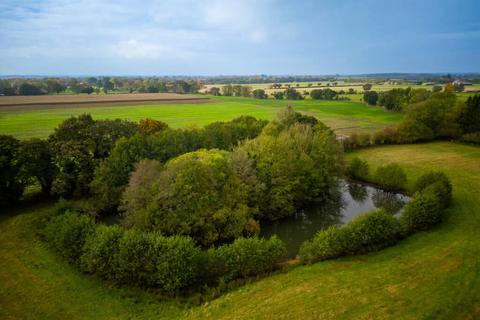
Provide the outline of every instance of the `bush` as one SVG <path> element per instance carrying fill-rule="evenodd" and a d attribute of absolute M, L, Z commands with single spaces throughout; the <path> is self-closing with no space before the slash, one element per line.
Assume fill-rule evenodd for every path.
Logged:
<path fill-rule="evenodd" d="M 391 164 L 382 166 L 377 169 L 375 176 L 375 182 L 382 188 L 389 191 L 398 191 L 404 189 L 407 182 L 407 177 L 403 169 L 399 165 L 395 164 Z"/>
<path fill-rule="evenodd" d="M 373 143 L 374 145 L 393 144 L 397 143 L 399 139 L 398 136 L 398 132 L 396 127 L 388 127 L 376 132 L 373 136 Z"/>
<path fill-rule="evenodd" d="M 211 255 L 209 265 L 213 266 L 212 270 L 218 274 L 215 275 L 225 281 L 229 281 L 237 278 L 250 276 L 260 274 L 273 269 L 280 259 L 286 255 L 286 250 L 285 246 L 281 240 L 275 236 L 269 239 L 249 238 L 238 238 L 231 244 L 224 245 L 213 251 L 211 249 L 209 253 Z"/>
<path fill-rule="evenodd" d="M 447 207 L 450 203 L 452 196 L 452 185 L 448 177 L 442 172 L 431 172 L 425 174 L 418 178 L 415 184 L 414 188 L 415 192 L 420 192 L 424 190 L 430 186 L 436 184 L 440 184 L 433 188 L 440 198 L 444 207 Z"/>
<path fill-rule="evenodd" d="M 347 169 L 347 172 L 350 177 L 357 180 L 365 180 L 368 178 L 369 170 L 368 164 L 366 161 L 362 160 L 357 157 L 354 157 L 350 162 Z"/>
<path fill-rule="evenodd" d="M 364 147 L 367 147 L 371 145 L 371 136 L 368 134 L 357 133 L 353 133 L 348 137 L 344 139 L 343 139 L 342 143 L 345 151 L 349 151 Z"/>
<path fill-rule="evenodd" d="M 146 285 L 159 287 L 167 292 L 173 292 L 186 287 L 194 283 L 198 275 L 198 260 L 201 252 L 190 237 L 179 236 L 165 237 L 157 233 L 151 233 L 147 235 L 148 246 L 148 250 L 146 254 L 145 269 Z M 126 261 L 123 257 L 120 261 Z"/>
<path fill-rule="evenodd" d="M 478 144 L 480 144 L 480 132 L 473 132 L 475 133 L 470 133 L 462 135 L 460 139 L 460 141 L 467 143 Z"/>
<path fill-rule="evenodd" d="M 78 213 L 69 211 L 64 214 L 54 217 L 47 225 L 45 231 L 45 235 L 48 243 L 63 257 L 71 263 L 78 264 L 80 258 L 83 253 L 83 249 L 86 239 L 95 231 L 94 219 L 85 215 L 79 215 Z"/>
<path fill-rule="evenodd" d="M 300 249 L 299 254 L 302 261 L 310 263 L 342 256 L 346 254 L 346 249 L 350 241 L 347 227 L 339 228 L 335 226 L 332 226 L 317 233 L 314 238 L 303 243 Z"/>
<path fill-rule="evenodd" d="M 119 242 L 123 235 L 124 231 L 120 226 L 114 226 L 98 225 L 93 233 L 86 240 L 84 248 L 84 253 L 81 258 L 81 266 L 84 271 L 94 274 L 96 274 L 103 278 L 110 279 L 115 279 L 119 267 L 118 262 Z"/>
<path fill-rule="evenodd" d="M 415 197 L 405 207 L 400 220 L 406 233 L 410 234 L 415 232 L 429 229 L 432 226 L 440 222 L 442 218 L 443 210 L 441 200 L 438 193 L 438 189 L 444 186 L 438 182 L 436 182 L 423 190 L 416 193 Z"/>
<path fill-rule="evenodd" d="M 352 254 L 363 253 L 380 249 L 395 244 L 401 236 L 402 227 L 400 223 L 396 218 L 382 210 L 377 210 L 358 217 L 342 228 L 332 227 L 318 232 L 313 239 L 305 242 L 300 249 L 300 256 L 303 262 L 312 262 L 320 260 L 324 260 Z"/>
<path fill-rule="evenodd" d="M 401 236 L 401 224 L 395 217 L 387 213 L 383 210 L 377 210 L 366 214 L 361 215 L 350 222 L 347 227 L 349 234 L 350 245 L 347 248 L 347 253 L 362 253 L 376 250 L 395 244 Z"/>

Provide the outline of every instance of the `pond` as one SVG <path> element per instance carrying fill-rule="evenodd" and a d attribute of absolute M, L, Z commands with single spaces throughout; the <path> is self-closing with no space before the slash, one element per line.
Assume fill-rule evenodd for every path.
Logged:
<path fill-rule="evenodd" d="M 340 226 L 349 222 L 354 218 L 375 208 L 383 208 L 389 213 L 396 215 L 400 214 L 404 205 L 410 198 L 401 194 L 386 192 L 371 186 L 355 183 L 342 181 L 340 187 L 341 195 L 337 201 L 332 201 L 326 204 L 298 211 L 294 216 L 277 221 L 271 222 L 265 222 L 261 224 L 261 232 L 260 236 L 269 237 L 276 234 L 285 244 L 287 248 L 289 257 L 293 258 L 297 256 L 300 247 L 303 242 L 312 238 L 318 231 L 333 225 Z"/>

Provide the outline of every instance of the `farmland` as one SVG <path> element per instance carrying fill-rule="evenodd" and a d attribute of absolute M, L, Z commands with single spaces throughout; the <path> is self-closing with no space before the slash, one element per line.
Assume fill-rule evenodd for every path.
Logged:
<path fill-rule="evenodd" d="M 278 111 L 282 107 L 288 104 L 293 106 L 296 110 L 313 115 L 340 133 L 345 134 L 354 131 L 371 132 L 383 127 L 397 123 L 402 118 L 402 114 L 385 112 L 382 108 L 368 106 L 362 103 L 345 101 L 320 101 L 306 100 L 298 101 L 268 100 L 234 97 L 212 97 L 208 100 L 195 100 L 188 103 L 173 103 L 169 101 L 164 103 L 132 104 L 124 102 L 118 105 L 80 105 L 73 103 L 60 105 L 34 106 L 20 106 L 0 107 L 0 134 L 9 134 L 21 139 L 36 137 L 43 138 L 49 135 L 60 122 L 71 116 L 89 113 L 96 119 L 127 119 L 135 121 L 146 118 L 151 118 L 164 121 L 174 128 L 193 126 L 201 126 L 216 121 L 225 121 L 241 115 L 249 115 L 263 119 L 271 119 Z M 205 98 L 205 96 L 198 95 L 193 97 Z M 8 99 L 18 98 L 27 99 L 23 97 L 13 97 Z M 51 96 L 40 97 L 46 99 Z"/>
<path fill-rule="evenodd" d="M 480 292 L 478 255 L 480 246 L 478 236 L 480 203 L 476 195 L 480 190 L 480 148 L 445 142 L 423 144 L 377 147 L 351 153 L 349 157 L 357 156 L 366 160 L 374 167 L 387 163 L 398 162 L 408 171 L 410 189 L 415 178 L 432 169 L 442 170 L 451 178 L 454 186 L 454 200 L 445 222 L 432 231 L 419 233 L 396 246 L 379 252 L 294 268 L 286 272 L 281 272 L 231 291 L 215 300 L 198 306 L 192 299 L 184 302 L 167 299 L 135 289 L 114 287 L 98 279 L 81 274 L 49 250 L 35 235 L 43 217 L 52 209 L 53 204 L 49 203 L 12 210 L 0 220 L 0 250 L 1 260 L 0 317 L 4 319 L 83 319 L 87 318 L 106 319 L 186 319 L 274 319 L 278 318 L 301 319 L 310 318 L 333 319 L 353 318 L 360 319 L 381 318 L 406 319 L 419 318 L 452 319 L 476 319 L 480 314 Z"/>

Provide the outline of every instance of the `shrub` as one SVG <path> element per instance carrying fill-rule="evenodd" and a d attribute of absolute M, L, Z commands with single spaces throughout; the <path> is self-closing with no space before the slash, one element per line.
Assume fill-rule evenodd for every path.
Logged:
<path fill-rule="evenodd" d="M 465 134 L 461 136 L 460 141 L 468 143 L 476 144 L 480 144 L 480 132 L 475 132 L 471 133 Z"/>
<path fill-rule="evenodd" d="M 229 281 L 237 278 L 250 276 L 260 274 L 273 269 L 280 259 L 286 255 L 286 247 L 278 237 L 274 236 L 269 239 L 260 239 L 255 237 L 251 238 L 238 238 L 233 243 L 222 246 L 210 253 L 211 257 L 209 265 L 214 265 L 214 269 L 218 277 L 225 281 Z"/>
<path fill-rule="evenodd" d="M 423 230 L 427 230 L 432 226 L 440 222 L 442 217 L 443 211 L 441 200 L 437 192 L 437 188 L 443 187 L 438 181 L 423 190 L 415 194 L 415 196 L 405 207 L 400 220 L 406 233 L 408 234 Z"/>
<path fill-rule="evenodd" d="M 146 261 L 147 271 L 147 285 L 152 286 L 157 286 L 168 292 L 173 292 L 185 287 L 194 283 L 198 275 L 198 260 L 201 252 L 199 248 L 195 246 L 194 241 L 189 237 L 180 236 L 164 237 L 157 233 L 152 233 L 148 235 L 149 247 L 147 254 L 149 260 Z"/>
<path fill-rule="evenodd" d="M 346 227 L 340 228 L 332 226 L 317 233 L 314 238 L 303 243 L 300 249 L 299 254 L 302 260 L 302 261 L 310 263 L 316 261 L 329 259 L 342 256 L 346 254 L 346 249 L 350 241 L 349 238 L 349 233 Z"/>
<path fill-rule="evenodd" d="M 402 227 L 400 223 L 396 218 L 382 210 L 376 210 L 358 217 L 345 226 L 340 228 L 336 227 L 331 227 L 317 233 L 313 239 L 305 242 L 300 249 L 300 257 L 305 262 L 312 262 L 320 260 L 324 260 L 352 254 L 363 253 L 380 249 L 395 244 L 401 236 Z"/>
<path fill-rule="evenodd" d="M 357 180 L 366 180 L 368 177 L 369 169 L 368 164 L 366 161 L 362 160 L 357 157 L 354 157 L 350 162 L 347 169 L 347 172 L 350 177 Z"/>
<path fill-rule="evenodd" d="M 59 254 L 70 262 L 78 264 L 79 263 L 79 259 L 83 253 L 83 249 L 86 239 L 95 231 L 94 219 L 85 215 L 79 215 L 78 213 L 69 211 L 64 214 L 56 216 L 48 223 L 45 229 L 45 235 L 48 242 Z"/>
<path fill-rule="evenodd" d="M 431 172 L 425 174 L 418 178 L 415 184 L 414 189 L 416 192 L 420 192 L 430 186 L 436 184 L 440 184 L 433 188 L 440 198 L 444 207 L 447 207 L 450 203 L 452 196 L 452 185 L 448 177 L 442 172 Z"/>
<path fill-rule="evenodd" d="M 151 257 L 149 256 L 152 239 L 147 233 L 136 230 L 129 230 L 124 233 L 119 242 L 118 249 L 118 268 L 116 278 L 121 282 L 129 284 L 147 285 L 151 276 L 152 271 L 151 264 L 149 261 Z"/>
<path fill-rule="evenodd" d="M 371 136 L 368 134 L 361 134 L 353 133 L 349 136 L 342 140 L 342 143 L 345 151 L 349 151 L 364 147 L 367 147 L 371 145 Z"/>
<path fill-rule="evenodd" d="M 84 248 L 84 253 L 81 258 L 81 266 L 84 271 L 94 274 L 96 274 L 103 278 L 110 279 L 115 279 L 118 268 L 118 262 L 119 242 L 123 235 L 124 231 L 120 226 L 114 226 L 98 225 L 93 233 L 86 240 Z"/>
<path fill-rule="evenodd" d="M 394 144 L 398 142 L 398 133 L 396 127 L 388 127 L 376 132 L 373 136 L 373 144 L 376 145 L 390 144 Z"/>
<path fill-rule="evenodd" d="M 377 169 L 374 180 L 380 187 L 386 190 L 391 191 L 398 191 L 404 189 L 407 182 L 407 177 L 403 169 L 399 165 L 395 164 L 387 164 L 389 165 L 382 166 Z"/>
<path fill-rule="evenodd" d="M 349 234 L 350 245 L 347 248 L 347 253 L 362 253 L 376 250 L 395 244 L 401 236 L 401 224 L 395 217 L 387 213 L 383 210 L 376 210 L 369 213 L 361 215 L 350 222 L 347 227 Z"/>

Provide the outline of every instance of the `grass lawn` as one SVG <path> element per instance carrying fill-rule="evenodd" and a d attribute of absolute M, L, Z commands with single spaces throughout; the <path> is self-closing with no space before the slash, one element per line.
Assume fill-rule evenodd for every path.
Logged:
<path fill-rule="evenodd" d="M 480 148 L 446 142 L 425 144 L 376 147 L 349 154 L 348 158 L 358 156 L 367 160 L 373 168 L 383 164 L 394 162 L 400 163 L 408 173 L 410 186 L 419 175 L 432 169 L 444 170 L 454 183 L 454 199 L 445 222 L 432 231 L 419 233 L 401 242 L 396 246 L 371 254 L 346 258 L 295 268 L 283 273 L 278 273 L 232 291 L 202 306 L 188 307 L 180 302 L 164 301 L 150 294 L 116 288 L 79 273 L 49 251 L 34 235 L 38 218 L 52 207 L 47 205 L 12 212 L 0 219 L 0 319 L 150 319 L 155 318 L 190 319 L 480 319 L 480 197 Z"/>
<path fill-rule="evenodd" d="M 113 119 L 117 118 L 137 121 L 146 117 L 166 121 L 171 127 L 201 126 L 216 121 L 226 121 L 241 115 L 251 115 L 258 118 L 269 119 L 273 118 L 281 107 L 290 104 L 297 110 L 315 115 L 326 124 L 342 133 L 348 133 L 353 130 L 360 131 L 374 131 L 385 126 L 399 122 L 403 115 L 396 113 L 389 113 L 378 107 L 372 107 L 356 102 L 332 101 L 314 101 L 310 100 L 296 101 L 290 101 L 264 100 L 235 97 L 220 97 L 210 103 L 188 104 L 177 104 L 98 106 L 62 107 L 22 107 L 0 108 L 0 134 L 9 134 L 21 139 L 36 137 L 43 138 L 49 135 L 58 124 L 68 117 L 85 113 L 89 113 L 96 119 Z"/>

